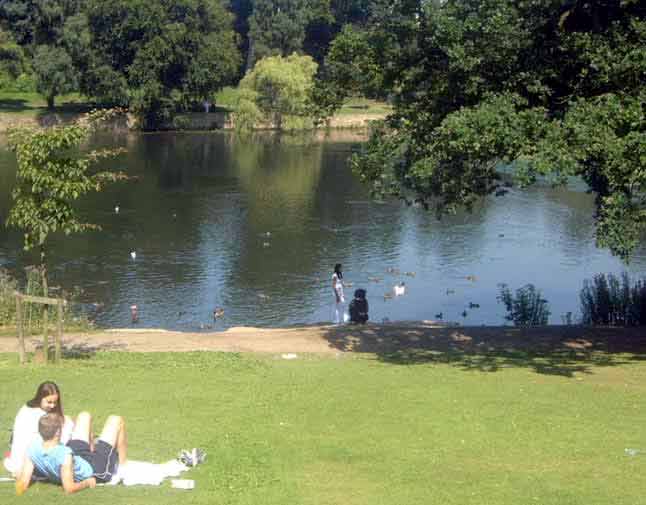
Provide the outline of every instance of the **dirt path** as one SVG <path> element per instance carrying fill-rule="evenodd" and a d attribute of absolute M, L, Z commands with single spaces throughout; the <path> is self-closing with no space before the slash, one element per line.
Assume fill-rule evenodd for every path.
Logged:
<path fill-rule="evenodd" d="M 516 352 L 544 354 L 566 351 L 572 353 L 588 353 L 593 350 L 611 353 L 646 354 L 646 330 L 639 328 L 630 329 L 612 328 L 590 328 L 571 326 L 554 326 L 524 329 L 509 327 L 447 327 L 428 322 L 407 323 L 371 324 L 363 326 L 336 326 L 324 325 L 274 329 L 239 327 L 216 333 L 191 333 L 137 329 L 118 329 L 86 334 L 80 333 L 65 334 L 63 342 L 65 352 L 91 352 L 102 350 L 149 352 L 225 351 L 230 352 L 311 353 L 365 352 L 386 355 L 394 353 L 425 353 L 512 354 Z M 0 338 L 0 352 L 17 352 L 17 338 Z M 27 350 L 32 351 L 41 344 L 41 338 L 31 337 L 26 339 Z"/>

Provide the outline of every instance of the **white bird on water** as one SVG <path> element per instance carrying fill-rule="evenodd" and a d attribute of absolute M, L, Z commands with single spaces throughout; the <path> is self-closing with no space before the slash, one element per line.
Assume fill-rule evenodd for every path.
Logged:
<path fill-rule="evenodd" d="M 402 282 L 398 285 L 394 285 L 393 289 L 395 296 L 401 296 L 405 294 L 405 288 L 406 290 L 405 284 L 406 283 Z"/>
<path fill-rule="evenodd" d="M 130 254 L 131 258 L 134 260 L 136 260 L 137 255 L 135 251 L 131 251 Z"/>
<path fill-rule="evenodd" d="M 117 204 L 117 206 L 115 206 L 114 210 L 116 214 L 118 214 L 120 210 L 120 208 Z"/>

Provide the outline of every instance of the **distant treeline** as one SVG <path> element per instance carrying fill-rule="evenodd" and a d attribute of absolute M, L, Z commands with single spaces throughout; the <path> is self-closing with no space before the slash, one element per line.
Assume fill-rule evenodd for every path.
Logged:
<path fill-rule="evenodd" d="M 236 85 L 255 62 L 264 57 L 297 53 L 310 55 L 318 63 L 322 63 L 331 41 L 344 25 L 365 23 L 373 9 L 383 2 L 330 0 L 126 0 L 0 0 L 0 91 L 40 92 L 52 108 L 58 95 L 77 91 L 103 106 L 126 106 L 142 116 L 146 124 L 153 126 L 167 119 L 177 110 L 188 110 L 213 97 L 214 92 L 227 85 Z"/>

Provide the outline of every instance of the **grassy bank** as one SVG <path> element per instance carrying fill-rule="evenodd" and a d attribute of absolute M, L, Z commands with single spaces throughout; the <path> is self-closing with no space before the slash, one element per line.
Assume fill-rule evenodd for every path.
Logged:
<path fill-rule="evenodd" d="M 76 93 L 59 96 L 56 100 L 56 107 L 52 110 L 47 109 L 47 103 L 43 96 L 37 93 L 14 92 L 0 91 L 0 114 L 7 115 L 15 115 L 21 117 L 36 117 L 40 115 L 51 113 L 74 113 L 86 111 L 89 106 L 84 97 Z"/>
<path fill-rule="evenodd" d="M 89 110 L 91 106 L 82 95 L 76 93 L 57 97 L 56 106 L 54 110 L 47 109 L 45 99 L 37 93 L 24 93 L 0 91 L 0 132 L 7 130 L 8 126 L 21 125 L 33 125 L 48 126 L 55 120 L 70 121 L 80 114 Z M 365 127 L 365 120 L 384 116 L 392 111 L 392 107 L 385 103 L 363 98 L 352 98 L 345 103 L 330 120 L 330 126 L 338 128 Z M 214 129 L 213 124 L 218 123 L 217 128 L 224 128 L 222 122 L 226 123 L 226 114 L 234 112 L 236 108 L 237 94 L 233 88 L 226 88 L 217 94 L 217 102 L 211 109 L 211 113 L 225 114 L 225 119 L 218 122 L 213 114 L 212 120 L 208 121 L 208 115 L 189 113 L 181 113 L 176 116 L 172 128 L 180 130 L 189 129 Z M 198 118 L 192 120 L 191 116 Z M 58 118 L 52 118 L 53 114 Z"/>
<path fill-rule="evenodd" d="M 101 423 L 111 411 L 127 417 L 132 459 L 163 461 L 180 449 L 200 445 L 210 454 L 206 464 L 184 475 L 197 481 L 194 491 L 173 490 L 167 482 L 160 487 L 99 488 L 68 499 L 54 485 L 38 484 L 20 499 L 14 497 L 12 484 L 0 484 L 1 503 L 64 503 L 80 500 L 96 503 L 172 504 L 184 499 L 192 503 L 260 504 L 493 504 L 637 504 L 646 496 L 645 455 L 627 456 L 623 449 L 646 447 L 643 396 L 646 391 L 646 363 L 623 354 L 607 361 L 602 354 L 570 377 L 544 370 L 542 374 L 506 359 L 503 366 L 483 369 L 464 366 L 464 360 L 416 364 L 379 362 L 370 355 L 345 353 L 335 357 L 299 356 L 299 360 L 282 360 L 279 355 L 246 355 L 215 353 L 99 353 L 53 366 L 18 367 L 15 354 L 0 355 L 0 432 L 6 433 L 20 404 L 29 398 L 38 383 L 49 378 L 61 384 L 66 413 L 90 408 Z"/>

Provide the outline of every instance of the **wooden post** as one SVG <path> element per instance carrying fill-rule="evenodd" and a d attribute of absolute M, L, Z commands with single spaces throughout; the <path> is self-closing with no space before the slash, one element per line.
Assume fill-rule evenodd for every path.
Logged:
<path fill-rule="evenodd" d="M 25 359 L 25 349 L 23 328 L 22 305 L 22 299 L 20 294 L 16 292 L 16 322 L 18 335 L 19 357 L 20 363 L 24 365 Z"/>
<path fill-rule="evenodd" d="M 57 326 L 53 334 L 54 338 L 54 355 L 53 360 L 56 362 L 60 360 L 62 351 L 61 349 L 63 333 L 63 328 L 64 300 L 38 296 L 24 295 L 15 291 L 16 301 L 16 314 L 19 343 L 19 350 L 21 363 L 25 362 L 24 327 L 24 304 L 40 304 L 44 305 L 43 318 L 43 330 L 44 334 L 43 343 L 43 359 L 45 363 L 49 363 L 49 336 L 48 332 L 49 306 L 57 306 Z"/>
<path fill-rule="evenodd" d="M 43 316 L 43 329 L 44 333 L 43 340 L 43 349 L 44 363 L 47 364 L 49 359 L 48 353 L 49 349 L 48 323 L 48 305 L 44 305 Z"/>
<path fill-rule="evenodd" d="M 63 336 L 63 299 L 58 299 L 58 329 L 55 344 L 55 360 L 57 363 L 60 362 L 61 356 L 61 343 Z"/>

